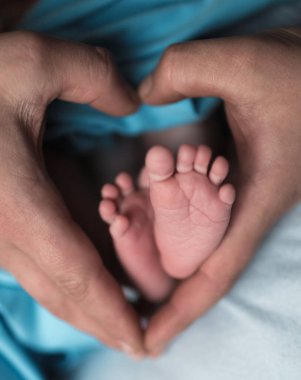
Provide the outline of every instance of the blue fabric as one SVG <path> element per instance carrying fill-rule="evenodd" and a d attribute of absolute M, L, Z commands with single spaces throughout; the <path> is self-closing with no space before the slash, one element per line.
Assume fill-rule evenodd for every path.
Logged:
<path fill-rule="evenodd" d="M 138 0 L 41 0 L 19 25 L 19 29 L 25 29 L 48 33 L 50 35 L 108 47 L 113 53 L 122 72 L 135 86 L 154 68 L 165 48 L 172 43 L 191 39 L 222 34 L 236 27 L 240 22 L 263 12 L 268 11 L 270 6 L 298 2 L 286 0 L 190 0 L 154 0 L 150 1 Z M 66 355 L 65 366 L 69 365 L 87 351 L 100 346 L 95 340 L 83 334 L 57 319 L 36 303 L 18 284 L 13 277 L 4 271 L 0 271 L 0 369 L 1 379 L 10 380 L 19 379 L 42 380 L 43 376 L 32 359 L 31 353 L 61 353 Z M 130 135 L 150 130 L 160 129 L 201 119 L 215 106 L 217 100 L 186 100 L 173 105 L 158 107 L 142 107 L 137 114 L 123 118 L 110 117 L 95 111 L 88 107 L 58 102 L 50 109 L 47 130 L 47 139 L 53 139 L 63 136 L 71 136 L 75 139 L 85 136 L 96 136 L 116 132 Z M 273 25 L 274 18 L 268 22 L 262 21 L 262 26 Z"/>
<path fill-rule="evenodd" d="M 66 368 L 71 366 L 89 351 L 102 348 L 102 346 L 94 339 L 84 334 L 50 314 L 46 309 L 42 307 L 20 287 L 13 276 L 5 271 L 0 269 L 0 358 L 4 357 L 16 371 L 24 375 L 24 379 L 40 379 L 41 375 L 32 361 L 29 353 L 49 354 L 61 354 L 64 356 L 58 365 Z M 10 380 L 10 377 L 3 377 L 3 379 Z M 0 370 L 0 379 L 2 374 Z"/>

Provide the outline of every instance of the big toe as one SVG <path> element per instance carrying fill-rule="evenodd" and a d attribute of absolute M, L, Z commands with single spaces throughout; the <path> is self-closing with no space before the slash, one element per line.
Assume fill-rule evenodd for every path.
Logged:
<path fill-rule="evenodd" d="M 145 166 L 146 166 L 149 176 L 150 181 L 160 182 L 165 180 L 172 176 L 174 172 L 175 168 L 174 160 L 171 152 L 166 148 L 162 146 L 155 146 L 148 151 L 146 158 Z"/>

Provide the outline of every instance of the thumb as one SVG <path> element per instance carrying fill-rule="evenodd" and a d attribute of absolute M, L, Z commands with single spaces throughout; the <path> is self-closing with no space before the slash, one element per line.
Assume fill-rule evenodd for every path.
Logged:
<path fill-rule="evenodd" d="M 134 112 L 139 104 L 138 97 L 133 90 L 120 75 L 110 53 L 105 49 L 47 37 L 32 32 L 15 32 L 1 35 L 0 46 L 1 67 L 5 68 L 0 72 L 0 87 L 9 103 L 13 103 L 13 107 L 20 103 L 24 109 L 24 105 L 28 104 L 36 109 L 40 107 L 41 114 L 50 102 L 56 98 L 73 102 L 88 104 L 102 111 L 117 116 L 124 115 Z"/>
<path fill-rule="evenodd" d="M 242 81 L 242 76 L 241 69 L 252 62 L 252 57 L 255 51 L 256 45 L 253 41 L 254 38 L 248 37 L 236 38 L 229 38 L 195 41 L 173 45 L 166 50 L 159 63 L 155 71 L 143 81 L 139 89 L 140 96 L 146 104 L 163 104 L 178 101 L 186 97 L 219 97 L 230 101 L 241 96 L 245 96 L 245 92 L 249 87 L 245 82 L 247 78 Z"/>

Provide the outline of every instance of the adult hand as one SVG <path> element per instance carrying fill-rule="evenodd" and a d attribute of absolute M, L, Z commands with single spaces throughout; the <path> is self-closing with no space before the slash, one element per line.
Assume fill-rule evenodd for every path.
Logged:
<path fill-rule="evenodd" d="M 239 175 L 238 196 L 232 220 L 224 240 L 216 251 L 192 277 L 181 283 L 169 301 L 151 320 L 146 336 L 146 347 L 153 356 L 159 354 L 170 340 L 211 307 L 229 290 L 254 253 L 256 247 L 265 233 L 280 216 L 300 199 L 301 191 L 301 57 L 301 29 L 283 29 L 278 31 L 251 37 L 233 38 L 191 42 L 173 46 L 165 53 L 155 72 L 143 82 L 140 88 L 140 94 L 146 104 L 162 104 L 177 101 L 186 97 L 214 96 L 224 99 L 229 124 L 235 141 L 239 164 Z"/>
<path fill-rule="evenodd" d="M 110 56 L 105 50 L 43 37 L 30 33 L 17 32 L 0 35 L 0 112 L 1 118 L 0 141 L 0 171 L 1 175 L 0 194 L 0 266 L 11 272 L 28 292 L 43 305 L 56 315 L 80 329 L 92 335 L 111 347 L 138 354 L 142 352 L 142 338 L 137 317 L 125 300 L 119 287 L 104 267 L 97 251 L 82 230 L 75 224 L 65 206 L 61 197 L 49 178 L 44 167 L 41 145 L 43 133 L 42 128 L 45 110 L 48 104 L 56 98 L 79 103 L 86 103 L 98 109 L 113 115 L 124 115 L 135 111 L 139 103 L 138 98 L 118 74 Z"/>

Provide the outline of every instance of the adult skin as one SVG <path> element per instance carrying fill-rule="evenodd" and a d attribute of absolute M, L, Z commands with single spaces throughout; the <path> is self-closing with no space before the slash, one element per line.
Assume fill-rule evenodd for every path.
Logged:
<path fill-rule="evenodd" d="M 0 35 L 0 111 L 1 119 L 0 142 L 0 171 L 1 175 L 0 194 L 0 266 L 11 272 L 28 292 L 43 305 L 60 318 L 97 338 L 109 346 L 118 349 L 122 349 L 134 355 L 143 353 L 141 332 L 139 328 L 138 318 L 125 300 L 119 287 L 104 267 L 97 251 L 86 235 L 72 219 L 60 195 L 46 173 L 41 147 L 44 115 L 47 105 L 56 98 L 79 103 L 86 103 L 98 109 L 113 115 L 124 115 L 134 112 L 139 104 L 138 97 L 119 75 L 108 52 L 102 49 L 46 38 L 32 33 L 15 32 Z"/>
<path fill-rule="evenodd" d="M 254 254 L 256 247 L 266 232 L 281 215 L 301 199 L 301 75 L 301 30 L 293 27 L 252 37 L 232 38 L 190 42 L 173 46 L 167 50 L 155 71 L 140 86 L 140 95 L 144 102 L 150 104 L 163 104 L 176 101 L 186 97 L 216 96 L 223 99 L 229 123 L 234 139 L 238 156 L 239 170 L 238 196 L 231 224 L 224 240 L 218 249 L 201 267 L 195 274 L 180 285 L 167 303 L 152 319 L 146 334 L 145 343 L 148 350 L 153 356 L 157 355 L 164 349 L 168 342 L 209 309 L 228 291 Z"/>
<path fill-rule="evenodd" d="M 107 53 L 102 50 L 45 38 L 29 33 L 11 33 L 0 37 L 0 59 L 1 63 L 0 84 L 0 110 L 3 127 L 0 133 L 1 176 L 0 197 L 1 205 L 0 226 L 0 265 L 14 274 L 25 289 L 56 315 L 98 338 L 111 347 L 130 350 L 137 354 L 143 352 L 137 319 L 121 295 L 120 289 L 105 270 L 93 245 L 71 218 L 61 198 L 46 173 L 41 152 L 42 122 L 47 104 L 57 97 L 66 100 L 89 104 L 111 114 L 126 114 L 134 111 L 138 104 L 134 96 L 118 75 Z M 141 88 L 141 94 L 145 101 L 153 104 L 174 101 L 186 96 L 218 96 L 224 99 L 239 156 L 241 186 L 234 216 L 225 240 L 216 252 L 193 277 L 181 284 L 169 303 L 152 320 L 146 335 L 146 346 L 151 353 L 156 354 L 177 334 L 214 304 L 229 288 L 250 259 L 257 244 L 265 232 L 278 217 L 300 199 L 300 185 L 298 179 L 301 170 L 299 142 L 301 135 L 300 95 L 301 87 L 299 74 L 301 62 L 300 30 L 294 29 L 263 36 L 196 42 L 176 46 L 167 51 L 151 80 Z"/>

